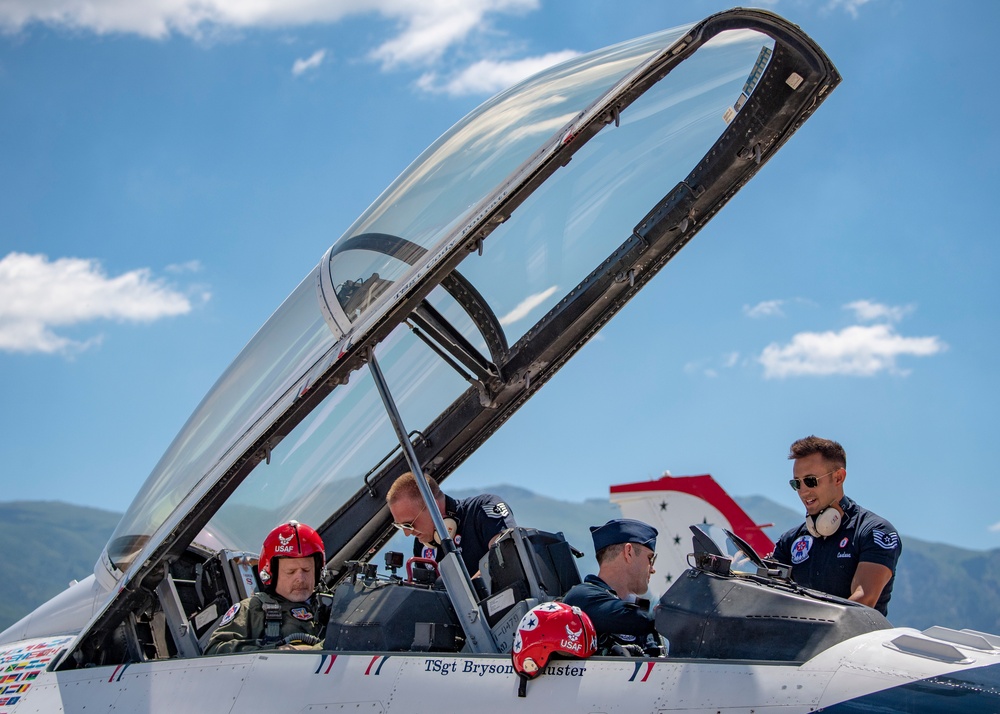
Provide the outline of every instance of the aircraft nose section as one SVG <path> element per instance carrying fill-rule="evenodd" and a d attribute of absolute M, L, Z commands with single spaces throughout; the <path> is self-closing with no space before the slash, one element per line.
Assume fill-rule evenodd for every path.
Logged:
<path fill-rule="evenodd" d="M 880 691 L 824 708 L 824 711 L 836 713 L 878 711 L 891 712 L 903 711 L 929 714 L 943 712 L 1000 712 L 1000 662 L 976 668 L 959 670 Z"/>

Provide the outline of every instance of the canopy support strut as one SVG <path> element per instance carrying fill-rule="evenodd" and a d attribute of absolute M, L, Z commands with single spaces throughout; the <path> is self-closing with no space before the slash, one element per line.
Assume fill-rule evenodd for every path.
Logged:
<path fill-rule="evenodd" d="M 374 346 L 367 349 L 367 359 L 371 373 L 408 464 L 412 472 L 436 531 L 443 536 L 441 546 L 446 554 L 438 565 L 446 590 L 459 618 L 466 636 L 467 646 L 473 653 L 494 653 L 498 651 L 495 641 L 478 604 L 472 588 L 470 576 L 448 532 L 406 430 L 374 353 Z"/>

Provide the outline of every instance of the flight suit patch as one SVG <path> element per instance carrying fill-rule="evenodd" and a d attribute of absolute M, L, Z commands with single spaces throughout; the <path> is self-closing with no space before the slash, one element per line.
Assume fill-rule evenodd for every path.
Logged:
<path fill-rule="evenodd" d="M 241 603 L 237 602 L 227 611 L 220 622 L 220 627 L 225 625 L 232 621 L 238 612 L 240 608 L 240 604 Z"/>

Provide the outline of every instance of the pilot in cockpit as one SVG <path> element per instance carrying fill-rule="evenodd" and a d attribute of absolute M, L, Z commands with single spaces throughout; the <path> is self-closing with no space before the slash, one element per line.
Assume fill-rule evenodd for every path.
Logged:
<path fill-rule="evenodd" d="M 205 650 L 205 654 L 217 654 L 269 648 L 284 649 L 321 649 L 327 617 L 316 590 L 325 561 L 324 545 L 317 531 L 306 525 L 290 521 L 273 529 L 264 540 L 258 564 L 258 573 L 263 589 L 251 597 L 233 605 L 223 617 L 218 627 L 212 635 Z"/>

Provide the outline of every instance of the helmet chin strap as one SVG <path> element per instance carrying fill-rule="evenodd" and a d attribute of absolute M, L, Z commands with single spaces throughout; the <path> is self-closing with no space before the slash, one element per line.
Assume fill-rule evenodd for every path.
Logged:
<path fill-rule="evenodd" d="M 842 513 L 840 509 L 839 504 L 835 502 L 824 508 L 814 516 L 806 515 L 805 520 L 805 524 L 808 532 L 813 536 L 819 538 L 823 538 L 835 534 L 839 528 L 842 521 Z"/>

